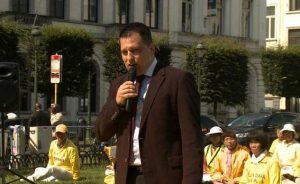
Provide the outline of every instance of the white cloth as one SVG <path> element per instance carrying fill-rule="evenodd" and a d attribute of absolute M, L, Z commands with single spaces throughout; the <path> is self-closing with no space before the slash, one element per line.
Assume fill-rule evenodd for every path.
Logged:
<path fill-rule="evenodd" d="M 142 114 L 143 104 L 146 97 L 147 92 L 155 67 L 157 63 L 157 61 L 155 58 L 154 60 L 150 66 L 145 74 L 145 78 L 142 83 L 141 86 L 138 98 L 136 114 L 135 121 L 135 128 L 133 136 L 133 155 L 134 159 L 133 163 L 130 164 L 140 166 L 141 164 L 140 154 L 139 145 L 139 135 L 141 118 Z"/>
<path fill-rule="evenodd" d="M 52 114 L 51 113 L 50 121 L 52 126 L 55 126 L 59 124 L 63 123 L 63 114 L 59 112 L 58 113 Z"/>
<path fill-rule="evenodd" d="M 46 182 L 59 181 L 59 180 L 64 181 L 72 181 L 72 174 L 67 171 L 59 167 L 55 166 L 50 166 L 46 167 L 40 167 L 36 168 L 33 174 L 27 177 L 29 179 L 34 181 L 38 181 L 41 180 Z"/>
<path fill-rule="evenodd" d="M 253 153 L 251 159 L 254 164 L 258 164 L 266 155 L 267 151 L 265 149 L 264 153 L 263 151 L 257 158 Z"/>

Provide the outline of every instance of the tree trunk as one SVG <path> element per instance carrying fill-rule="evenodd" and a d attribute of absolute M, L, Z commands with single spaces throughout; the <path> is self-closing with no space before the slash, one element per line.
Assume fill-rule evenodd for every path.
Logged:
<path fill-rule="evenodd" d="M 217 101 L 214 101 L 213 106 L 213 114 L 216 120 L 217 118 Z"/>
<path fill-rule="evenodd" d="M 286 111 L 290 111 L 290 97 L 286 97 Z"/>

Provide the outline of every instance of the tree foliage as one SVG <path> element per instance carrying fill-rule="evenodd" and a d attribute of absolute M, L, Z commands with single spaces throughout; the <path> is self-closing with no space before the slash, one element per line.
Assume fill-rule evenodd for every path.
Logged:
<path fill-rule="evenodd" d="M 264 80 L 265 88 L 266 92 L 275 95 L 286 97 L 300 97 L 300 46 L 289 46 L 291 47 L 283 48 L 281 47 L 276 50 L 272 49 L 268 49 L 263 52 L 262 57 L 263 76 Z"/>
<path fill-rule="evenodd" d="M 119 42 L 117 38 L 109 38 L 111 39 L 107 40 L 102 51 L 105 62 L 103 65 L 104 69 L 104 73 L 105 79 L 106 81 L 111 82 L 117 77 L 120 75 L 124 74 L 127 72 L 122 60 L 120 51 L 120 47 Z M 156 47 L 155 57 L 165 66 L 170 64 L 172 50 L 167 40 L 163 38 L 161 39 L 154 40 L 154 43 Z"/>
<path fill-rule="evenodd" d="M 20 32 L 20 27 L 12 22 L 1 21 L 0 24 L 0 61 L 3 62 L 19 62 L 22 55 L 18 54 L 18 48 Z"/>
<path fill-rule="evenodd" d="M 186 69 L 192 73 L 197 80 L 198 87 L 200 91 L 201 100 L 205 102 L 214 104 L 214 114 L 216 114 L 217 103 L 220 103 L 231 106 L 244 104 L 246 100 L 246 96 L 248 76 L 248 66 L 247 68 L 248 58 L 246 50 L 233 41 L 227 38 L 212 38 L 208 37 L 203 40 L 203 47 L 200 52 L 195 46 L 186 50 L 187 60 Z"/>
<path fill-rule="evenodd" d="M 0 21 L 0 62 L 15 62 L 19 64 L 20 74 L 20 85 L 24 88 L 26 88 L 28 84 L 27 83 L 27 77 L 28 73 L 25 53 L 22 53 L 20 49 L 20 42 L 26 40 L 26 36 L 28 32 L 25 28 L 18 24 L 14 22 L 6 21 Z"/>
<path fill-rule="evenodd" d="M 41 44 L 38 49 L 38 57 L 37 61 L 38 71 L 38 92 L 46 94 L 53 96 L 54 90 L 54 86 L 50 82 L 50 71 L 51 67 L 50 63 L 50 56 L 54 54 L 58 54 L 63 55 L 62 74 L 62 83 L 59 84 L 59 89 L 58 91 L 60 96 L 83 96 L 87 91 L 87 83 L 88 77 L 87 73 L 91 68 L 91 57 L 93 53 L 94 42 L 93 39 L 89 33 L 81 29 L 49 25 L 42 28 Z M 34 50 L 31 48 L 31 52 Z"/>
<path fill-rule="evenodd" d="M 104 59 L 105 59 L 105 63 L 104 64 L 103 63 L 105 80 L 109 82 L 113 81 L 116 78 L 121 74 L 127 73 L 126 72 L 126 70 L 124 64 L 123 64 L 120 52 L 120 48 L 119 44 L 118 39 L 114 38 L 110 38 L 112 39 L 107 40 L 102 51 Z"/>

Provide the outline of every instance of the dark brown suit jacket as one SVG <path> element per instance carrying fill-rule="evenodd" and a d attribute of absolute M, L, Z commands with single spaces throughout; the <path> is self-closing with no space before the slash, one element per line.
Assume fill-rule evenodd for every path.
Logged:
<path fill-rule="evenodd" d="M 169 66 L 160 68 L 157 65 L 150 83 L 144 103 L 141 121 L 141 126 L 139 136 L 140 152 L 144 176 L 147 184 L 197 184 L 201 183 L 202 175 L 202 169 L 203 151 L 199 109 L 199 97 L 195 83 L 191 74 L 182 71 Z M 116 184 L 126 184 L 127 171 L 130 151 L 130 144 L 131 140 L 130 133 L 131 126 L 130 125 L 131 115 L 118 107 L 115 100 L 117 89 L 123 82 L 127 80 L 127 74 L 118 78 L 112 83 L 107 101 L 99 115 L 96 122 L 96 129 L 97 137 L 102 141 L 107 140 L 115 134 L 117 135 L 117 150 L 116 173 Z"/>

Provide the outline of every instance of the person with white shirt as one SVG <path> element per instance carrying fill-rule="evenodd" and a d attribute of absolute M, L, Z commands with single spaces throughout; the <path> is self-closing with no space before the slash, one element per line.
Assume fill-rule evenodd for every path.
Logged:
<path fill-rule="evenodd" d="M 295 183 L 297 178 L 297 180 L 299 180 L 300 174 L 300 144 L 295 140 L 298 136 L 298 134 L 296 133 L 294 125 L 290 123 L 286 123 L 281 130 L 282 135 L 284 140 L 280 143 L 277 146 L 274 152 L 274 158 L 278 159 L 281 169 L 281 173 L 283 177 L 282 183 L 284 184 Z"/>

